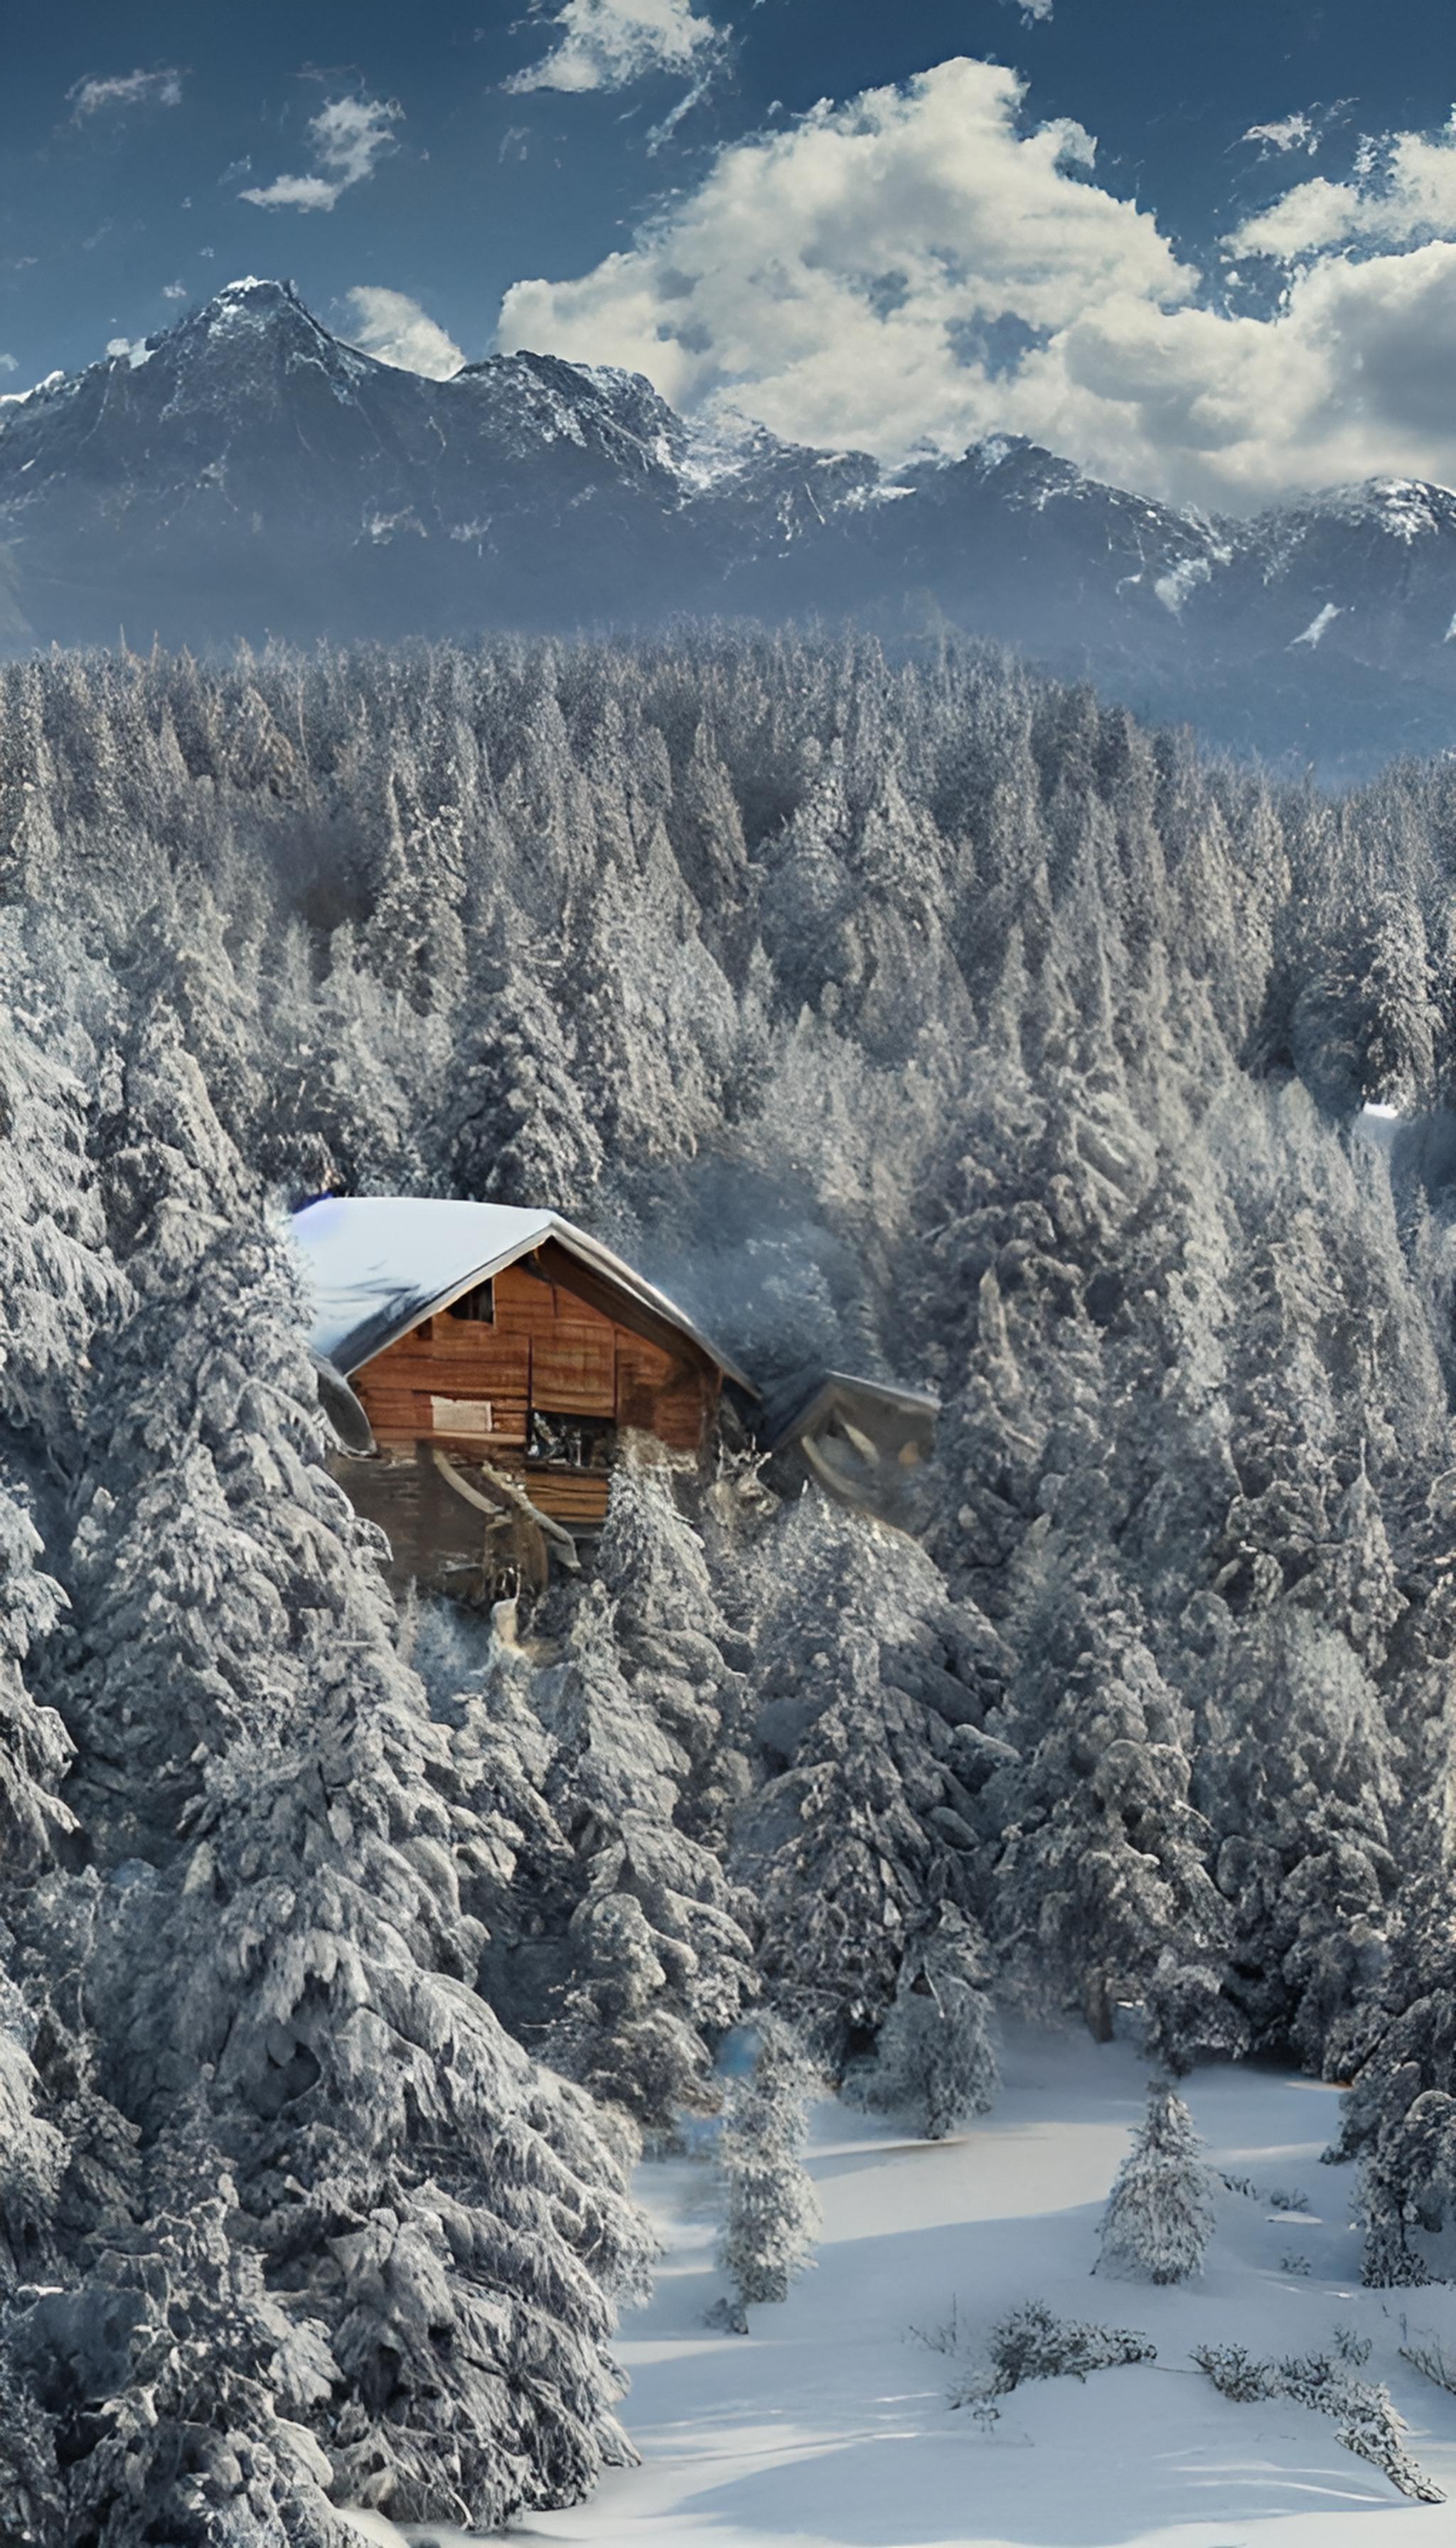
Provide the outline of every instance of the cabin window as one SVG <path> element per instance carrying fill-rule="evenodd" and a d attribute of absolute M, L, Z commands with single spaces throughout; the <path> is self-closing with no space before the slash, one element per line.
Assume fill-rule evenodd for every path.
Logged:
<path fill-rule="evenodd" d="M 493 1279 L 487 1279 L 449 1305 L 449 1316 L 454 1319 L 489 1323 L 495 1322 L 494 1284 Z"/>
<path fill-rule="evenodd" d="M 434 1432 L 479 1439 L 488 1437 L 495 1431 L 493 1403 L 431 1396 L 431 1419 Z"/>
<path fill-rule="evenodd" d="M 611 1441 L 615 1428 L 612 1418 L 555 1413 L 531 1410 L 526 1454 L 529 1465 L 564 1470 L 604 1472 L 609 1466 Z"/>

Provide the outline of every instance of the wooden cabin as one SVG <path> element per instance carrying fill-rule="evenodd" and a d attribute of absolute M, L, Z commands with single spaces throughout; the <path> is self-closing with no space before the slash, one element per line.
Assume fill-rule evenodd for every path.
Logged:
<path fill-rule="evenodd" d="M 542 1582 L 550 1554 L 574 1565 L 577 1539 L 598 1531 L 606 1512 L 611 1471 L 624 1432 L 639 1430 L 682 1455 L 698 1452 L 714 1420 L 724 1377 L 753 1386 L 680 1309 L 597 1241 L 556 1214 L 483 1204 L 404 1198 L 327 1198 L 295 1215 L 292 1226 L 312 1279 L 320 1393 L 340 1443 L 334 1469 L 359 1510 L 380 1523 L 391 1540 L 395 1573 L 486 1598 L 505 1581 Z"/>

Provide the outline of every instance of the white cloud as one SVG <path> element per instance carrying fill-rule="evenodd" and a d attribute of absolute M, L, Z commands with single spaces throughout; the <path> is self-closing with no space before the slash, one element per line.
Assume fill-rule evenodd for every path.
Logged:
<path fill-rule="evenodd" d="M 696 191 L 675 200 L 636 241 L 576 282 L 520 281 L 504 297 L 500 339 L 505 349 L 530 344 L 587 360 L 623 362 L 645 371 L 679 405 L 735 395 L 775 429 L 815 442 L 863 444 L 895 456 L 916 443 L 962 444 L 982 421 L 982 377 L 966 354 L 977 332 L 1017 325 L 1040 338 L 1110 299 L 1176 304 L 1197 286 L 1148 216 L 1086 181 L 1095 146 L 1080 126 L 1060 121 L 1025 134 L 1019 128 L 1022 83 L 1005 67 L 957 58 L 918 76 L 905 87 L 871 90 L 844 107 L 821 105 L 784 132 L 729 145 Z"/>
<path fill-rule="evenodd" d="M 392 128 L 404 114 L 398 103 L 346 96 L 329 102 L 310 121 L 308 129 L 316 169 L 303 175 L 282 174 L 266 186 L 242 189 L 240 199 L 265 208 L 290 208 L 302 211 L 332 210 L 343 192 L 371 176 L 378 159 L 396 146 Z"/>
<path fill-rule="evenodd" d="M 187 287 L 179 280 L 162 287 L 162 297 L 169 301 L 178 301 L 187 299 Z"/>
<path fill-rule="evenodd" d="M 1016 0 L 1016 4 L 1020 9 L 1024 19 L 1029 23 L 1040 22 L 1047 22 L 1051 19 L 1053 10 L 1053 0 Z"/>
<path fill-rule="evenodd" d="M 1207 279 L 1180 259 L 1154 218 L 1096 182 L 1094 141 L 1074 123 L 1027 128 L 1022 83 L 1006 68 L 962 58 L 722 148 L 699 184 L 670 200 L 629 245 L 572 281 L 521 280 L 504 296 L 499 342 L 641 369 L 680 407 L 698 413 L 737 408 L 795 440 L 869 448 L 892 462 L 921 447 L 955 452 L 985 433 L 1023 432 L 1115 481 L 1177 500 L 1243 510 L 1298 489 L 1382 473 L 1456 482 L 1456 240 L 1429 235 L 1445 222 L 1456 233 L 1456 134 L 1390 138 L 1345 187 L 1307 180 L 1234 235 L 1239 249 L 1294 258 L 1277 309 L 1240 317 L 1214 303 Z"/>
<path fill-rule="evenodd" d="M 566 0 L 550 21 L 560 31 L 554 47 L 538 62 L 515 74 L 504 86 L 514 92 L 548 89 L 577 93 L 620 89 L 653 72 L 700 72 L 706 56 L 719 52 L 723 37 L 711 19 L 694 13 L 691 0 Z"/>
<path fill-rule="evenodd" d="M 1314 156 L 1320 146 L 1318 131 L 1312 118 L 1304 112 L 1296 112 L 1281 120 L 1254 125 L 1241 136 L 1244 142 L 1257 142 L 1263 145 L 1263 153 L 1302 151 Z"/>
<path fill-rule="evenodd" d="M 404 113 L 398 103 L 343 97 L 326 104 L 309 126 L 318 156 L 338 175 L 340 184 L 347 187 L 370 176 L 377 157 L 395 146 L 391 127 Z"/>
<path fill-rule="evenodd" d="M 265 187 L 243 190 L 240 199 L 264 208 L 291 208 L 303 211 L 332 210 L 344 190 L 341 184 L 318 175 L 290 175 L 284 174 L 272 181 Z"/>
<path fill-rule="evenodd" d="M 1347 184 L 1315 177 L 1291 188 L 1267 209 L 1246 219 L 1224 242 L 1231 254 L 1260 256 L 1287 261 L 1344 243 L 1354 232 L 1358 220 L 1359 198 L 1357 189 Z"/>
<path fill-rule="evenodd" d="M 182 73 L 177 68 L 163 68 L 150 71 L 136 70 L 129 74 L 82 78 L 66 93 L 74 121 L 81 122 L 97 113 L 149 105 L 176 107 L 182 103 Z"/>
<path fill-rule="evenodd" d="M 1435 136 L 1402 132 L 1363 145 L 1352 181 L 1333 185 L 1318 178 L 1291 188 L 1268 209 L 1241 224 L 1227 242 L 1231 251 L 1289 262 L 1347 241 L 1394 245 L 1456 230 L 1456 116 Z"/>
<path fill-rule="evenodd" d="M 447 379 L 461 368 L 466 357 L 444 329 L 410 296 L 385 287 L 363 286 L 352 288 L 346 296 L 355 316 L 349 341 L 386 363 L 435 379 Z"/>
<path fill-rule="evenodd" d="M 0 373 L 11 374 L 17 371 L 19 367 L 17 359 L 10 352 L 0 352 Z"/>

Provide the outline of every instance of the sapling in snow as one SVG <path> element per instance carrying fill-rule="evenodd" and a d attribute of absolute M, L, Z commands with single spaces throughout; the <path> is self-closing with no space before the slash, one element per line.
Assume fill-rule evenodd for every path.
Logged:
<path fill-rule="evenodd" d="M 820 2216 L 817 2196 L 801 2156 L 807 2139 L 807 2106 L 815 2087 L 814 2074 L 787 2023 L 770 2012 L 757 2020 L 757 2048 L 751 2072 L 731 2082 L 725 2096 L 718 2151 L 725 2206 L 716 2250 L 717 2266 L 730 2282 L 737 2302 L 736 2324 L 744 2326 L 743 2312 L 751 2305 L 784 2301 L 791 2285 L 808 2266 Z"/>
<path fill-rule="evenodd" d="M 1203 2146 L 1187 2108 L 1169 2082 L 1152 2082 L 1146 2116 L 1115 2180 L 1100 2229 L 1099 2269 L 1159 2284 L 1184 2281 L 1200 2272 L 1212 2229 L 1214 2173 L 1202 2156 Z"/>

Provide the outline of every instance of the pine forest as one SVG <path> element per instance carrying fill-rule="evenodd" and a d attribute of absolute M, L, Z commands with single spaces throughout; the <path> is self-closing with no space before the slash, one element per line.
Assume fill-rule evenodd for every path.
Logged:
<path fill-rule="evenodd" d="M 934 2143 L 995 2108 L 1003 2025 L 1137 2033 L 1155 2086 L 1104 2226 L 1101 2272 L 1174 2283 L 1201 2273 L 1214 2195 L 1179 2084 L 1197 2064 L 1281 2061 L 1344 2090 L 1341 2152 L 1357 2166 L 1366 2283 L 1400 2306 L 1456 2211 L 1456 763 L 1402 764 L 1339 797 L 1237 766 L 977 646 L 686 626 L 655 641 L 517 642 L 232 658 L 65 652 L 0 664 L 0 2542 L 35 2548 L 346 2548 L 344 2510 L 478 2531 L 580 2502 L 633 2451 L 615 2331 L 658 2261 L 632 2177 L 641 2153 L 709 2148 L 728 2331 L 781 2302 L 811 2265 L 819 2213 L 804 2163 L 807 2105 L 828 2091 Z M 695 1459 L 629 1436 L 581 1567 L 487 1604 L 400 1589 L 333 1472 L 289 1210 L 323 1192 L 550 1206 L 637 1265 L 765 1384 L 811 1365 L 933 1393 L 942 1411 L 893 1525 L 788 1476 L 735 1401 Z M 1009 2390 L 1052 2322 L 1001 2329 Z"/>

